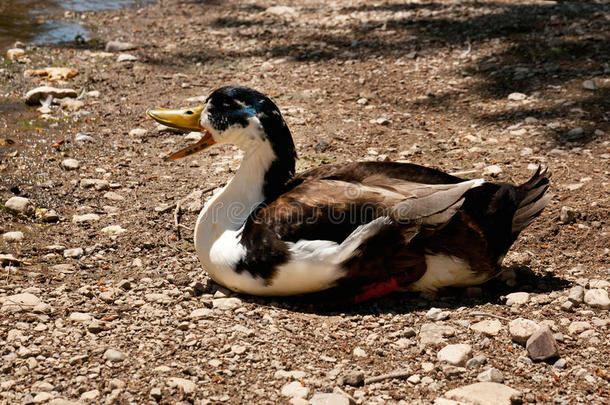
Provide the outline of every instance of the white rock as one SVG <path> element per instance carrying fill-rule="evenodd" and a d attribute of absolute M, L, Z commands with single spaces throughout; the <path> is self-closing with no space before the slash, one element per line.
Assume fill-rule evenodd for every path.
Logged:
<path fill-rule="evenodd" d="M 435 308 L 433 307 L 428 310 L 425 316 L 426 318 L 431 320 L 438 321 L 446 319 L 450 316 L 450 312 L 448 311 L 443 311 L 439 308 Z"/>
<path fill-rule="evenodd" d="M 94 138 L 88 135 L 84 134 L 77 134 L 74 139 L 76 143 L 92 143 L 95 141 Z"/>
<path fill-rule="evenodd" d="M 576 335 L 588 330 L 592 329 L 592 325 L 588 322 L 584 321 L 575 321 L 570 323 L 568 327 L 568 331 L 570 335 Z"/>
<path fill-rule="evenodd" d="M 220 310 L 233 310 L 237 308 L 242 306 L 242 302 L 240 299 L 233 297 L 229 298 L 222 298 L 214 299 L 213 302 L 213 308 L 219 309 Z"/>
<path fill-rule="evenodd" d="M 268 14 L 280 16 L 286 18 L 293 18 L 298 16 L 298 14 L 296 10 L 292 7 L 284 6 L 271 6 L 273 7 L 268 7 L 264 12 Z"/>
<path fill-rule="evenodd" d="M 366 357 L 368 356 L 366 352 L 361 348 L 359 347 L 355 347 L 353 351 L 353 355 L 357 357 Z"/>
<path fill-rule="evenodd" d="M 89 214 L 77 215 L 73 215 L 72 222 L 77 223 L 87 223 L 97 221 L 100 219 L 99 215 L 91 213 Z"/>
<path fill-rule="evenodd" d="M 129 131 L 129 135 L 135 137 L 141 137 L 147 134 L 148 132 L 149 131 L 143 128 L 135 128 Z"/>
<path fill-rule="evenodd" d="M 93 317 L 88 313 L 76 312 L 74 312 L 70 314 L 69 318 L 71 321 L 80 322 L 87 322 L 93 320 Z"/>
<path fill-rule="evenodd" d="M 64 98 L 61 102 L 60 105 L 64 110 L 73 111 L 78 111 L 83 108 L 86 104 L 82 101 L 77 99 L 68 98 Z"/>
<path fill-rule="evenodd" d="M 584 134 L 584 129 L 581 127 L 575 127 L 577 128 L 570 129 L 567 133 L 568 138 L 579 138 L 583 136 Z"/>
<path fill-rule="evenodd" d="M 31 311 L 35 307 L 42 303 L 41 299 L 35 295 L 30 293 L 22 293 L 9 296 L 4 298 L 0 298 L 3 302 L 2 307 L 0 311 L 4 313 L 5 312 L 11 313 L 23 311 Z"/>
<path fill-rule="evenodd" d="M 483 175 L 488 175 L 495 176 L 501 173 L 502 171 L 501 167 L 497 165 L 489 165 L 491 166 L 487 166 L 483 171 Z"/>
<path fill-rule="evenodd" d="M 283 370 L 277 370 L 274 375 L 274 379 L 289 378 L 293 380 L 300 380 L 306 377 L 307 373 L 303 371 L 299 370 L 293 370 L 289 371 Z"/>
<path fill-rule="evenodd" d="M 49 96 L 53 96 L 54 98 L 61 99 L 68 97 L 76 98 L 78 94 L 75 89 L 63 89 L 47 86 L 42 86 L 31 90 L 27 92 L 25 96 L 25 100 L 26 104 L 31 105 L 36 105 Z"/>
<path fill-rule="evenodd" d="M 522 93 L 515 92 L 508 95 L 508 99 L 512 101 L 521 101 L 526 99 L 527 97 L 528 96 Z"/>
<path fill-rule="evenodd" d="M 200 132 L 194 132 L 189 132 L 184 138 L 185 140 L 197 142 L 201 140 L 203 136 L 204 135 Z"/>
<path fill-rule="evenodd" d="M 281 395 L 288 397 L 306 398 L 308 395 L 310 390 L 308 386 L 303 387 L 301 383 L 297 381 L 292 382 L 284 385 L 281 389 Z"/>
<path fill-rule="evenodd" d="M 509 332 L 513 341 L 520 344 L 525 345 L 530 336 L 537 330 L 538 326 L 536 322 L 526 319 L 521 318 L 517 318 L 509 323 Z"/>
<path fill-rule="evenodd" d="M 455 329 L 449 326 L 442 325 L 438 325 L 433 323 L 426 323 L 421 326 L 420 332 L 418 337 L 422 345 L 432 345 L 444 342 L 446 337 L 453 336 L 455 333 Z"/>
<path fill-rule="evenodd" d="M 466 362 L 472 357 L 472 347 L 467 344 L 452 344 L 446 346 L 438 352 L 437 356 L 438 360 L 442 362 L 446 362 L 452 365 L 461 367 L 465 366 Z"/>
<path fill-rule="evenodd" d="M 181 389 L 185 394 L 189 394 L 194 392 L 197 387 L 195 383 L 187 379 L 176 377 L 172 377 L 167 380 L 167 385 L 173 388 L 175 387 Z"/>
<path fill-rule="evenodd" d="M 470 328 L 471 330 L 490 336 L 496 336 L 502 328 L 502 324 L 499 320 L 493 319 L 495 320 L 484 320 L 471 325 Z"/>
<path fill-rule="evenodd" d="M 579 285 L 575 285 L 577 286 L 572 287 L 569 292 L 568 299 L 572 302 L 576 304 L 578 304 L 582 303 L 584 299 L 584 295 L 585 291 L 583 287 Z"/>
<path fill-rule="evenodd" d="M 118 235 L 123 233 L 127 231 L 119 225 L 111 225 L 101 229 L 101 232 L 106 234 L 109 235 Z"/>
<path fill-rule="evenodd" d="M 62 168 L 66 169 L 67 170 L 75 170 L 79 168 L 81 163 L 77 160 L 72 158 L 68 158 L 68 159 L 63 160 L 61 164 Z"/>
<path fill-rule="evenodd" d="M 32 401 L 34 403 L 45 403 L 52 399 L 53 397 L 53 395 L 48 392 L 38 392 L 34 397 Z"/>
<path fill-rule="evenodd" d="M 588 305 L 595 308 L 600 308 L 606 310 L 610 309 L 610 299 L 607 291 L 603 289 L 592 289 L 587 291 L 584 296 L 584 302 Z"/>
<path fill-rule="evenodd" d="M 10 231 L 12 232 L 7 232 L 3 234 L 2 235 L 2 239 L 6 242 L 20 242 L 24 239 L 24 235 L 23 232 L 19 231 Z"/>
<path fill-rule="evenodd" d="M 114 363 L 123 361 L 126 357 L 126 356 L 123 352 L 113 349 L 107 349 L 104 353 L 103 357 L 108 361 L 112 362 Z"/>
<path fill-rule="evenodd" d="M 5 206 L 8 210 L 15 213 L 19 213 L 23 214 L 28 215 L 32 214 L 34 212 L 34 208 L 28 198 L 20 197 L 14 196 L 16 197 L 12 197 L 6 201 Z"/>
<path fill-rule="evenodd" d="M 420 383 L 421 381 L 421 376 L 418 374 L 414 374 L 407 378 L 407 382 L 412 383 L 410 384 L 416 385 Z"/>
<path fill-rule="evenodd" d="M 96 90 L 93 90 L 86 93 L 84 94 L 88 97 L 93 98 L 99 98 L 100 96 L 100 91 Z"/>
<path fill-rule="evenodd" d="M 592 80 L 587 80 L 583 81 L 583 88 L 587 90 L 596 90 L 597 88 L 594 81 Z"/>
<path fill-rule="evenodd" d="M 97 399 L 100 395 L 100 391 L 96 389 L 94 390 L 87 391 L 82 394 L 81 393 L 80 399 L 86 401 L 93 401 Z"/>
<path fill-rule="evenodd" d="M 112 191 L 109 191 L 104 194 L 104 198 L 114 201 L 121 201 L 125 200 L 125 197 L 117 193 Z"/>
<path fill-rule="evenodd" d="M 84 188 L 93 188 L 98 191 L 101 191 L 109 189 L 109 183 L 107 180 L 99 179 L 82 179 L 80 182 L 80 186 Z"/>
<path fill-rule="evenodd" d="M 502 373 L 498 370 L 497 369 L 492 367 L 482 372 L 477 375 L 477 380 L 483 382 L 494 382 L 499 383 L 503 382 L 504 379 Z"/>
<path fill-rule="evenodd" d="M 129 54 L 125 53 L 121 53 L 117 58 L 117 62 L 129 62 L 136 61 L 138 58 L 136 56 Z"/>
<path fill-rule="evenodd" d="M 337 393 L 315 393 L 312 397 L 309 402 L 312 405 L 350 405 L 350 401 L 348 397 Z"/>
<path fill-rule="evenodd" d="M 136 45 L 132 43 L 127 42 L 115 41 L 108 41 L 105 47 L 105 51 L 108 52 L 121 52 L 136 49 Z"/>
<path fill-rule="evenodd" d="M 79 248 L 75 248 L 65 249 L 63 252 L 63 256 L 66 258 L 77 258 L 81 257 L 84 253 L 84 251 L 82 248 L 78 247 Z"/>
<path fill-rule="evenodd" d="M 212 315 L 213 311 L 211 309 L 207 308 L 201 308 L 194 310 L 190 313 L 189 318 L 193 320 L 208 318 Z"/>
<path fill-rule="evenodd" d="M 529 301 L 530 295 L 529 293 L 525 292 L 514 292 L 516 293 L 511 293 L 506 296 L 507 300 L 506 301 L 506 305 L 510 306 L 515 305 L 521 305 L 525 304 Z"/>
<path fill-rule="evenodd" d="M 522 396 L 520 392 L 505 385 L 493 382 L 481 382 L 457 388 L 449 391 L 442 396 L 456 401 L 470 405 L 511 405 L 513 402 L 511 398 Z"/>

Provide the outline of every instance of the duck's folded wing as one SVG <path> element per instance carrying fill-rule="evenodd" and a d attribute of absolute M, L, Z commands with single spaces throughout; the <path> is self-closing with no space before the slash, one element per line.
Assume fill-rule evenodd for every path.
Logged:
<path fill-rule="evenodd" d="M 464 195 L 469 189 L 481 184 L 483 180 L 472 180 L 451 184 L 425 184 L 390 178 L 386 176 L 374 175 L 363 179 L 361 182 L 323 179 L 305 181 L 261 208 L 256 213 L 256 220 L 272 229 L 282 240 L 295 242 L 302 239 L 311 240 L 325 239 L 340 243 L 358 227 L 380 217 L 388 217 L 397 222 L 404 223 L 420 223 L 426 225 L 436 225 L 449 220 L 460 206 Z"/>

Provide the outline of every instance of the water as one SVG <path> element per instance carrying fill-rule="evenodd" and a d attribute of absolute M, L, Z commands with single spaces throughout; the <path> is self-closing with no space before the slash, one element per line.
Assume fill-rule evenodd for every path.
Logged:
<path fill-rule="evenodd" d="M 67 11 L 74 12 L 97 11 L 115 9 L 128 8 L 143 4 L 153 0 L 100 0 L 96 1 L 78 0 L 0 0 L 0 49 L 7 49 L 16 41 L 41 45 L 53 43 L 68 42 L 78 39 L 90 40 L 90 34 L 85 27 L 81 26 L 77 20 L 64 20 L 60 18 Z"/>

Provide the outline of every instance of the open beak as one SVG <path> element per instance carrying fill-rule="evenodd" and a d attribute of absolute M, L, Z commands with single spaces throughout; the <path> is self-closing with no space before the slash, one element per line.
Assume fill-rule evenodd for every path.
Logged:
<path fill-rule="evenodd" d="M 205 105 L 193 108 L 179 109 L 156 109 L 147 111 L 147 115 L 164 125 L 183 130 L 202 131 L 203 135 L 202 139 L 193 145 L 182 149 L 165 158 L 165 161 L 171 161 L 185 157 L 204 150 L 216 143 L 213 138 L 211 133 L 205 129 L 200 127 L 200 117 Z"/>

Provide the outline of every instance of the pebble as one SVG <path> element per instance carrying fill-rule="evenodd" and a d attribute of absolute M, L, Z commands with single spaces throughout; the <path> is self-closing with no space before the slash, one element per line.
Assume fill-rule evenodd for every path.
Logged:
<path fill-rule="evenodd" d="M 189 318 L 193 320 L 197 320 L 211 317 L 213 313 L 212 309 L 206 308 L 201 308 L 194 310 L 190 313 Z"/>
<path fill-rule="evenodd" d="M 114 41 L 108 41 L 105 47 L 105 51 L 108 52 L 121 52 L 136 49 L 136 45 L 132 43 L 128 42 Z"/>
<path fill-rule="evenodd" d="M 185 394 L 189 394 L 193 393 L 196 389 L 196 384 L 190 380 L 182 378 L 176 377 L 172 377 L 167 380 L 168 386 L 172 388 L 176 387 L 182 390 Z"/>
<path fill-rule="evenodd" d="M 63 160 L 61 164 L 62 168 L 66 169 L 67 170 L 77 170 L 80 166 L 80 162 L 77 160 L 72 158 L 68 158 L 68 159 Z"/>
<path fill-rule="evenodd" d="M 513 320 L 509 323 L 509 332 L 513 341 L 520 344 L 525 345 L 527 341 L 538 328 L 536 322 L 527 319 L 521 318 Z"/>
<path fill-rule="evenodd" d="M 36 216 L 42 221 L 48 223 L 52 222 L 56 222 L 59 220 L 59 216 L 56 211 L 52 209 L 50 210 L 39 208 L 36 211 Z"/>
<path fill-rule="evenodd" d="M 138 58 L 132 54 L 122 53 L 117 58 L 117 62 L 132 62 L 138 60 Z"/>
<path fill-rule="evenodd" d="M 471 325 L 470 329 L 476 332 L 482 333 L 489 336 L 495 336 L 499 333 L 502 328 L 502 323 L 498 320 L 484 320 Z"/>
<path fill-rule="evenodd" d="M 26 93 L 25 98 L 25 103 L 29 105 L 35 105 L 40 104 L 41 101 L 46 99 L 49 96 L 51 96 L 58 99 L 62 99 L 67 97 L 76 98 L 79 94 L 73 89 L 66 89 L 58 88 L 47 86 L 42 86 L 31 90 Z"/>
<path fill-rule="evenodd" d="M 101 94 L 100 91 L 96 90 L 91 90 L 93 91 L 87 91 L 89 92 L 85 93 L 86 96 L 92 98 L 99 98 Z"/>
<path fill-rule="evenodd" d="M 247 348 L 246 346 L 240 345 L 233 345 L 231 348 L 231 352 L 235 354 L 242 354 L 246 352 Z"/>
<path fill-rule="evenodd" d="M 39 392 L 33 397 L 32 402 L 35 403 L 45 403 L 52 399 L 54 397 L 48 392 Z"/>
<path fill-rule="evenodd" d="M 95 390 L 87 391 L 81 394 L 80 399 L 86 401 L 93 401 L 97 399 L 100 395 L 100 391 L 96 389 Z"/>
<path fill-rule="evenodd" d="M 71 321 L 82 322 L 87 322 L 92 320 L 93 318 L 89 313 L 75 312 L 74 312 L 70 314 L 69 318 Z"/>
<path fill-rule="evenodd" d="M 66 258 L 78 258 L 84 255 L 84 251 L 82 248 L 78 247 L 79 248 L 75 248 L 65 249 L 63 252 L 63 256 Z"/>
<path fill-rule="evenodd" d="M 567 131 L 566 135 L 568 139 L 576 139 L 581 138 L 584 134 L 584 129 L 581 127 L 576 127 Z"/>
<path fill-rule="evenodd" d="M 515 93 L 510 93 L 508 96 L 508 100 L 515 101 L 521 101 L 526 99 L 527 97 L 528 96 L 522 93 L 514 92 Z"/>
<path fill-rule="evenodd" d="M 157 401 L 160 401 L 162 397 L 162 393 L 160 388 L 159 387 L 155 387 L 150 390 L 150 393 L 149 393 L 152 398 Z"/>
<path fill-rule="evenodd" d="M 555 362 L 553 365 L 554 368 L 562 369 L 566 367 L 567 363 L 567 362 L 565 359 L 561 358 L 556 361 Z"/>
<path fill-rule="evenodd" d="M 565 224 L 567 224 L 573 222 L 578 216 L 578 212 L 574 209 L 568 206 L 562 206 L 560 212 L 560 221 Z"/>
<path fill-rule="evenodd" d="M 134 128 L 129 131 L 129 135 L 135 137 L 140 137 L 145 136 L 148 132 L 149 131 L 143 128 Z"/>
<path fill-rule="evenodd" d="M 608 293 L 605 289 L 598 288 L 596 289 L 592 289 L 587 291 L 584 295 L 584 302 L 588 305 L 594 308 L 598 308 L 606 310 L 610 309 L 610 299 Z"/>
<path fill-rule="evenodd" d="M 445 337 L 449 337 L 455 335 L 455 329 L 449 326 L 442 325 L 438 325 L 433 323 L 427 323 L 422 325 L 420 330 L 419 337 L 420 343 L 423 345 L 432 345 L 441 343 L 445 341 Z"/>
<path fill-rule="evenodd" d="M 30 293 L 21 293 L 2 298 L 3 302 L 0 312 L 6 312 L 10 313 L 31 310 L 42 303 L 41 299 L 35 295 Z"/>
<path fill-rule="evenodd" d="M 281 389 L 281 395 L 288 397 L 306 398 L 310 391 L 309 387 L 303 386 L 299 381 L 294 381 L 284 385 Z"/>
<path fill-rule="evenodd" d="M 109 361 L 113 363 L 121 362 L 125 360 L 126 356 L 123 352 L 113 349 L 107 349 L 104 353 L 103 357 L 108 361 Z"/>
<path fill-rule="evenodd" d="M 274 373 L 274 379 L 287 378 L 288 378 L 292 380 L 300 380 L 306 377 L 307 373 L 301 370 L 293 370 L 289 371 L 283 370 L 279 370 Z"/>
<path fill-rule="evenodd" d="M 499 175 L 502 171 L 501 167 L 497 165 L 490 165 L 483 169 L 483 175 L 494 176 Z"/>
<path fill-rule="evenodd" d="M 93 188 L 97 191 L 101 191 L 110 189 L 110 184 L 107 180 L 99 179 L 82 179 L 80 182 L 80 186 L 84 188 Z"/>
<path fill-rule="evenodd" d="M 76 143 L 92 143 L 94 142 L 94 138 L 88 135 L 84 134 L 77 134 L 74 139 Z"/>
<path fill-rule="evenodd" d="M 357 357 L 366 357 L 368 356 L 366 352 L 362 348 L 358 347 L 357 347 L 353 349 L 353 355 Z"/>
<path fill-rule="evenodd" d="M 582 286 L 578 285 L 571 288 L 568 295 L 568 300 L 574 304 L 578 304 L 582 303 L 584 298 L 585 290 Z"/>
<path fill-rule="evenodd" d="M 477 380 L 481 382 L 494 382 L 499 383 L 503 382 L 504 379 L 502 373 L 497 369 L 492 367 L 482 372 L 477 375 Z"/>
<path fill-rule="evenodd" d="M 103 197 L 110 200 L 115 201 L 121 201 L 125 200 L 125 197 L 117 193 L 112 191 L 107 191 L 109 192 L 104 193 Z"/>
<path fill-rule="evenodd" d="M 303 398 L 293 397 L 287 402 L 291 405 L 310 405 L 310 402 Z"/>
<path fill-rule="evenodd" d="M 489 404 L 500 405 L 510 405 L 514 403 L 521 403 L 514 400 L 521 396 L 521 392 L 502 384 L 494 382 L 480 382 L 475 384 L 459 387 L 447 392 L 442 396 L 445 398 L 470 404 L 485 405 Z"/>
<path fill-rule="evenodd" d="M 79 215 L 73 215 L 72 220 L 72 222 L 77 223 L 86 223 L 98 221 L 100 219 L 99 215 L 91 213 L 87 214 Z"/>
<path fill-rule="evenodd" d="M 298 16 L 298 13 L 295 8 L 287 6 L 271 6 L 271 7 L 266 8 L 265 13 L 273 15 L 280 16 L 286 18 L 293 18 Z"/>
<path fill-rule="evenodd" d="M 587 80 L 583 81 L 583 88 L 587 90 L 596 90 L 597 88 L 594 81 L 592 80 Z"/>
<path fill-rule="evenodd" d="M 345 384 L 352 386 L 357 387 L 364 385 L 365 376 L 363 371 L 350 371 L 344 375 L 343 380 L 344 384 Z"/>
<path fill-rule="evenodd" d="M 536 361 L 543 361 L 552 358 L 557 357 L 558 353 L 558 346 L 552 332 L 548 326 L 543 326 L 538 328 L 526 342 L 526 349 L 530 358 Z"/>
<path fill-rule="evenodd" d="M 19 231 L 11 231 L 3 234 L 2 235 L 2 239 L 6 242 L 12 243 L 16 242 L 20 242 L 24 239 L 24 235 L 23 232 Z"/>
<path fill-rule="evenodd" d="M 233 310 L 242 306 L 242 302 L 239 298 L 232 297 L 228 298 L 219 298 L 212 300 L 213 308 L 221 310 Z"/>
<path fill-rule="evenodd" d="M 309 401 L 309 405 L 350 405 L 350 401 L 347 396 L 336 393 L 315 393 Z"/>
<path fill-rule="evenodd" d="M 451 344 L 446 346 L 439 351 L 437 355 L 438 360 L 442 362 L 446 362 L 452 365 L 461 367 L 465 366 L 467 361 L 472 357 L 472 347 L 467 344 Z"/>
<path fill-rule="evenodd" d="M 432 307 L 434 308 L 429 309 L 425 316 L 426 318 L 431 320 L 438 321 L 447 319 L 450 315 L 450 311 L 442 311 L 441 309 Z"/>
<path fill-rule="evenodd" d="M 34 213 L 34 208 L 29 199 L 24 197 L 10 197 L 5 203 L 5 208 L 14 213 L 18 213 L 28 215 Z"/>
<path fill-rule="evenodd" d="M 530 295 L 529 293 L 525 292 L 514 292 L 516 293 L 511 293 L 506 296 L 507 300 L 506 301 L 506 305 L 510 306 L 515 305 L 521 305 L 525 304 L 529 301 Z"/>
<path fill-rule="evenodd" d="M 568 327 L 568 333 L 571 335 L 576 335 L 588 330 L 592 329 L 592 325 L 588 322 L 584 321 L 575 321 L 570 323 Z"/>
<path fill-rule="evenodd" d="M 84 107 L 85 103 L 83 101 L 76 99 L 66 98 L 61 101 L 61 106 L 64 110 L 73 111 L 78 111 Z"/>

